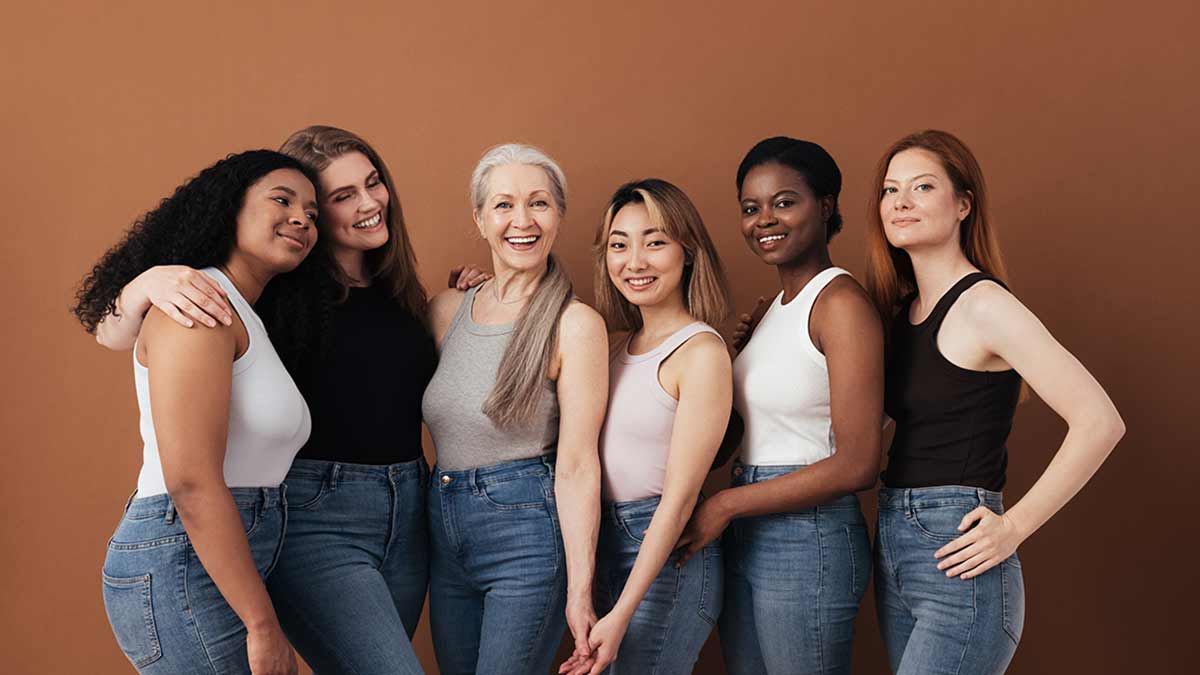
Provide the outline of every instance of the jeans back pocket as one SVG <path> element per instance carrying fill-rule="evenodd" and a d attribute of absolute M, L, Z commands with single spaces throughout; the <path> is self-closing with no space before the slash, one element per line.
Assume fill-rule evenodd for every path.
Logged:
<path fill-rule="evenodd" d="M 152 663 L 161 657 L 162 653 L 153 612 L 150 574 L 124 578 L 113 577 L 103 574 L 103 596 L 106 612 L 119 646 L 134 666 L 140 668 Z"/>

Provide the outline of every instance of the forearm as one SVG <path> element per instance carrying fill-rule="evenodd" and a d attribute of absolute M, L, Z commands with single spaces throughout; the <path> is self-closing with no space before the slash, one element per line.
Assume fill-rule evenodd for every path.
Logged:
<path fill-rule="evenodd" d="M 1090 479 L 1106 459 L 1124 433 L 1124 425 L 1114 411 L 1112 415 L 1091 424 L 1071 425 L 1062 445 L 1044 472 L 1026 494 L 1005 513 L 1017 527 L 1023 541 L 1037 530 L 1066 504 Z"/>
<path fill-rule="evenodd" d="M 720 500 L 720 508 L 730 519 L 796 511 L 824 504 L 836 498 L 870 488 L 873 484 L 878 470 L 878 462 L 855 462 L 846 457 L 835 455 L 790 473 L 765 481 L 723 490 L 713 497 Z"/>
<path fill-rule="evenodd" d="M 230 606 L 249 630 L 253 631 L 276 625 L 278 621 L 271 602 L 253 559 L 238 509 L 227 487 L 215 483 L 211 485 L 188 487 L 170 493 L 192 545 L 204 568 Z"/>
<path fill-rule="evenodd" d="M 668 499 L 665 495 L 655 512 L 645 533 L 633 567 L 622 591 L 612 611 L 627 620 L 631 618 L 647 592 L 668 560 L 695 507 L 695 495 L 690 500 Z"/>
<path fill-rule="evenodd" d="M 116 302 L 117 312 L 106 314 L 96 328 L 96 338 L 98 343 L 111 350 L 118 351 L 125 351 L 132 348 L 140 331 L 144 317 L 150 306 L 150 302 L 146 295 L 136 290 L 136 280 L 125 287 Z"/>
<path fill-rule="evenodd" d="M 567 566 L 569 597 L 586 597 L 590 601 L 594 568 L 599 519 L 600 485 L 598 460 L 593 451 L 591 461 L 583 460 L 564 467 L 560 462 L 555 480 L 555 492 Z"/>

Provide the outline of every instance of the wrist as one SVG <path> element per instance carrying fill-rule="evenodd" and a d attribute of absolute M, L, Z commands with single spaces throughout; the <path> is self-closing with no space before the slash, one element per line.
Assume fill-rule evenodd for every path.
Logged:
<path fill-rule="evenodd" d="M 731 489 L 726 489 L 718 492 L 710 498 L 712 505 L 713 512 L 717 515 L 727 524 L 739 515 L 737 511 L 736 503 L 730 497 Z"/>
<path fill-rule="evenodd" d="M 1026 519 L 1018 506 L 1014 506 L 1014 508 L 1009 510 L 1004 513 L 1003 517 L 1011 523 L 1015 530 L 1021 541 L 1023 541 L 1030 536 L 1036 527 Z"/>
<path fill-rule="evenodd" d="M 142 273 L 129 282 L 116 298 L 115 305 L 118 311 L 123 317 L 130 315 L 141 317 L 148 312 L 151 304 L 148 295 L 142 287 L 143 277 L 148 271 Z M 136 298 L 139 302 L 132 302 Z"/>
<path fill-rule="evenodd" d="M 282 630 L 276 615 L 273 611 L 268 614 L 257 615 L 246 619 L 243 622 L 248 633 L 264 634 L 268 633 L 281 632 Z"/>

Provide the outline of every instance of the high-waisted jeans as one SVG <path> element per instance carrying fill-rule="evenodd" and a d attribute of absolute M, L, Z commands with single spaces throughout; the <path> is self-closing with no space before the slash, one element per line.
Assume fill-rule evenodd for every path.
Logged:
<path fill-rule="evenodd" d="M 282 625 L 293 646 L 316 673 L 354 673 L 365 675 L 423 672 L 410 641 L 422 611 L 429 575 L 428 533 L 425 509 L 425 484 L 429 471 L 423 459 L 389 465 L 371 465 L 297 459 L 285 479 L 288 497 L 288 531 L 282 554 L 267 584 Z"/>
<path fill-rule="evenodd" d="M 516 673 L 547 673 L 565 629 L 566 575 L 565 558 L 554 494 L 553 457 L 549 456 L 460 471 L 434 470 L 428 493 L 432 554 L 430 601 L 432 635 L 440 671 L 445 675 L 476 673 L 483 675 L 508 675 Z"/>
<path fill-rule="evenodd" d="M 609 674 L 664 675 L 691 673 L 694 664 L 721 611 L 724 573 L 720 543 L 712 542 L 679 569 L 675 568 L 679 553 L 672 553 L 636 609 L 619 648 L 618 658 L 608 669 Z M 643 500 L 604 504 L 602 511 L 597 558 L 596 593 L 596 611 L 601 616 L 607 614 L 617 602 L 632 570 L 648 527 L 660 501 L 659 496 Z"/>
<path fill-rule="evenodd" d="M 149 675 L 214 674 L 249 674 L 245 628 L 202 565 L 168 494 L 131 499 L 109 545 L 102 572 L 104 605 L 118 644 L 138 672 Z M 231 488 L 257 570 L 264 579 L 270 575 L 278 557 L 286 525 L 284 491 L 279 488 Z"/>
<path fill-rule="evenodd" d="M 973 579 L 950 578 L 936 567 L 935 551 L 963 534 L 957 529 L 964 515 L 982 505 L 1001 515 L 1003 511 L 1001 493 L 959 485 L 906 489 L 881 488 L 879 496 L 879 516 L 876 546 L 876 593 L 879 622 L 893 672 L 909 675 L 982 675 L 1004 672 L 1013 656 L 1022 631 L 1024 616 L 1024 587 L 1020 565 L 1016 554 Z"/>
<path fill-rule="evenodd" d="M 866 525 L 856 495 L 847 495 L 810 509 L 734 520 L 723 537 L 726 565 L 725 600 L 719 631 L 729 672 L 735 674 L 849 673 L 854 624 L 870 573 L 870 548 Z M 803 468 L 799 466 L 758 466 L 736 463 L 732 483 L 735 487 L 767 480 Z"/>

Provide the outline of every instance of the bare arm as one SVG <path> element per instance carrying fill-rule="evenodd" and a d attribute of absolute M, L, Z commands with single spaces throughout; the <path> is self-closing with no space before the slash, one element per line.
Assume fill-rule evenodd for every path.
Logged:
<path fill-rule="evenodd" d="M 723 342 L 716 335 L 700 334 L 690 339 L 670 357 L 673 372 L 678 373 L 678 404 L 673 425 L 663 492 L 627 581 L 612 611 L 598 622 L 592 631 L 591 645 L 597 655 L 591 673 L 599 673 L 616 658 L 620 643 L 637 608 L 668 559 L 693 511 L 699 493 L 722 438 L 732 401 L 732 371 L 729 355 Z"/>
<path fill-rule="evenodd" d="M 145 361 L 148 367 L 151 405 L 155 413 L 155 427 L 165 484 L 199 559 L 227 602 L 246 626 L 248 651 L 256 673 L 295 673 L 295 663 L 253 559 L 238 510 L 224 480 L 223 467 L 225 457 L 233 362 L 237 349 L 237 328 L 224 326 L 212 331 L 193 331 L 180 326 L 158 311 L 152 311 L 145 321 L 143 342 Z"/>
<path fill-rule="evenodd" d="M 595 619 L 592 603 L 592 592 L 600 503 L 600 469 L 598 453 L 598 437 L 606 409 L 608 388 L 607 334 L 603 319 L 593 310 L 580 302 L 572 302 L 560 320 L 557 389 L 560 412 L 560 422 L 555 483 L 555 492 L 566 557 L 568 581 L 567 619 L 576 643 L 577 652 L 588 654 L 588 634 Z"/>
<path fill-rule="evenodd" d="M 723 490 L 699 506 L 679 544 L 688 546 L 682 563 L 719 535 L 733 518 L 794 511 L 825 503 L 837 497 L 870 488 L 879 472 L 883 386 L 883 338 L 881 322 L 873 306 L 857 282 L 845 277 L 833 281 L 817 300 L 811 321 L 811 333 L 825 355 L 830 378 L 831 422 L 838 450 L 831 456 L 799 470 L 762 482 Z"/>
<path fill-rule="evenodd" d="M 1068 432 L 1054 458 L 1030 490 L 1001 517 L 982 506 L 965 516 L 959 529 L 968 532 L 934 554 L 943 560 L 937 565 L 949 575 L 967 578 L 978 575 L 1011 555 L 1019 545 L 1057 512 L 1086 484 L 1125 433 L 1124 422 L 1103 388 L 1071 353 L 1058 343 L 1040 321 L 1009 292 L 995 284 L 982 283 L 968 290 L 959 300 L 971 339 L 1015 369 L 1045 403 L 1067 422 Z"/>
<path fill-rule="evenodd" d="M 107 314 L 97 326 L 95 339 L 110 350 L 125 351 L 133 347 L 148 310 L 154 305 L 180 325 L 191 328 L 196 320 L 209 327 L 215 327 L 219 321 L 228 327 L 233 320 L 226 292 L 208 275 L 186 266 L 155 266 L 144 272 L 126 285 L 117 300 L 117 314 Z"/>

